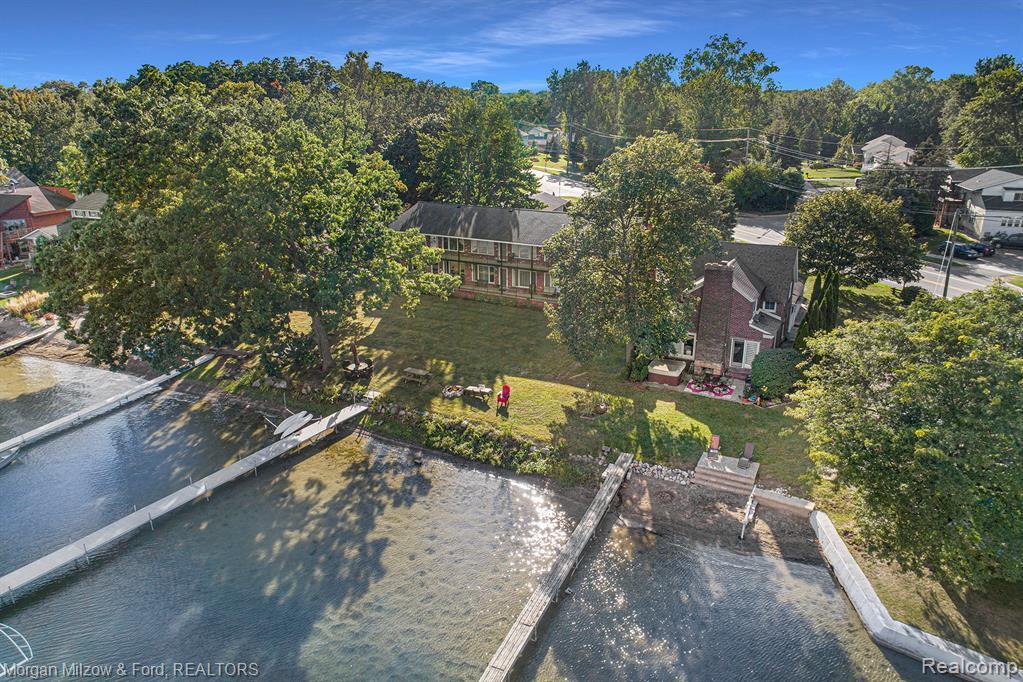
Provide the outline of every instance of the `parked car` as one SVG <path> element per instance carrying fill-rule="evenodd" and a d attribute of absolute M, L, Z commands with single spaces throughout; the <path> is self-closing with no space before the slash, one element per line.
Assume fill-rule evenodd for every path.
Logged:
<path fill-rule="evenodd" d="M 991 239 L 991 243 L 998 248 L 1002 248 L 1006 247 L 1011 248 L 1023 248 L 1023 233 L 1017 233 L 1009 235 L 1002 233 L 995 236 Z"/>
<path fill-rule="evenodd" d="M 980 258 L 980 254 L 969 246 L 961 243 L 957 243 L 954 248 L 953 256 L 959 258 L 971 260 Z"/>
<path fill-rule="evenodd" d="M 984 242 L 972 242 L 965 244 L 970 248 L 976 251 L 980 256 L 990 256 L 996 254 L 996 247 L 992 244 Z"/>

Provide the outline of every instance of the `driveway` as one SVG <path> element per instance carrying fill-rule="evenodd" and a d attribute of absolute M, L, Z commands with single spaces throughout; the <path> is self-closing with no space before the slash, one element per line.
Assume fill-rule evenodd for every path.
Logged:
<path fill-rule="evenodd" d="M 531 169 L 531 172 L 540 179 L 540 191 L 548 193 L 558 197 L 580 197 L 589 192 L 592 187 L 584 182 L 535 169 Z"/>

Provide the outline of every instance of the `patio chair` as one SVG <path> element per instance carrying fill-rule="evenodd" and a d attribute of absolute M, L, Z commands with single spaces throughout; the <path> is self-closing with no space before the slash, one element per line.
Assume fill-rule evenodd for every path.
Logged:
<path fill-rule="evenodd" d="M 509 400 L 510 396 L 510 386 L 507 384 L 503 384 L 501 392 L 497 397 L 497 407 L 508 407 Z"/>
<path fill-rule="evenodd" d="M 738 467 L 744 469 L 748 469 L 753 458 L 754 450 L 754 445 L 748 441 L 745 445 L 744 450 L 738 461 Z"/>
<path fill-rule="evenodd" d="M 720 447 L 720 436 L 715 434 L 714 433 L 711 437 L 709 449 L 709 454 L 715 455 L 719 453 Z"/>

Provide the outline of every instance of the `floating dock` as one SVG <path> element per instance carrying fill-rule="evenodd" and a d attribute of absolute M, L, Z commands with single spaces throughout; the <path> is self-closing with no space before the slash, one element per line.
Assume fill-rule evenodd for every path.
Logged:
<path fill-rule="evenodd" d="M 343 423 L 365 412 L 369 407 L 365 404 L 355 404 L 310 424 L 294 434 L 256 452 L 136 511 L 92 533 L 0 578 L 0 597 L 14 597 L 14 593 L 34 582 L 51 575 L 82 559 L 88 559 L 89 553 L 114 542 L 140 528 L 192 501 L 208 495 L 217 488 L 255 470 L 260 466 L 298 448 L 331 431 Z"/>
<path fill-rule="evenodd" d="M 162 375 L 94 405 L 61 418 L 21 435 L 0 443 L 0 455 L 10 450 L 25 446 L 73 427 L 158 391 L 167 382 L 194 368 L 206 363 L 214 358 L 215 354 L 206 354 L 182 367 Z"/>
<path fill-rule="evenodd" d="M 481 678 L 481 682 L 495 682 L 507 679 L 528 643 L 534 636 L 538 624 L 552 603 L 556 602 L 562 585 L 578 564 L 583 552 L 622 483 L 632 463 L 633 454 L 622 452 L 614 464 L 609 464 L 604 474 L 602 486 L 567 542 L 530 597 L 498 648 Z"/>

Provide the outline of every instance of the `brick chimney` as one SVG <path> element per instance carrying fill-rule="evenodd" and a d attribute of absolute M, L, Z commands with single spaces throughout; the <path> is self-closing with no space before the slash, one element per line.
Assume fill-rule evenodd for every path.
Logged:
<path fill-rule="evenodd" d="M 711 262 L 705 265 L 701 299 L 698 310 L 697 337 L 694 364 L 694 371 L 699 372 L 707 370 L 717 374 L 724 374 L 730 345 L 729 324 L 732 304 L 734 271 L 729 262 Z"/>

